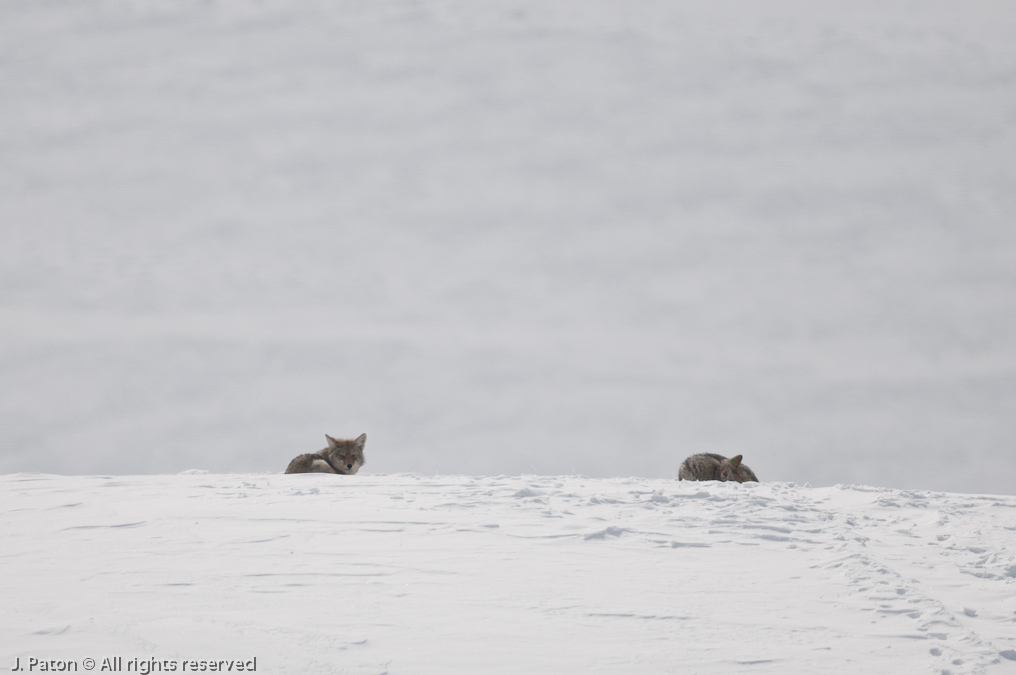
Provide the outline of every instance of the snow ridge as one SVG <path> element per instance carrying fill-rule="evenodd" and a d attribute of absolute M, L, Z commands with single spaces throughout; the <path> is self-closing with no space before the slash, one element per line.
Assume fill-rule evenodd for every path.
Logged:
<path fill-rule="evenodd" d="M 22 473 L 0 477 L 0 511 L 5 544 L 0 589 L 8 608 L 0 624 L 11 641 L 0 650 L 0 664 L 28 658 L 256 658 L 264 672 L 344 673 L 457 672 L 669 672 L 726 673 L 904 672 L 967 673 L 1006 672 L 1016 658 L 1016 497 L 909 491 L 856 486 L 813 488 L 784 483 L 734 484 L 624 478 L 380 475 L 189 475 L 76 478 Z"/>

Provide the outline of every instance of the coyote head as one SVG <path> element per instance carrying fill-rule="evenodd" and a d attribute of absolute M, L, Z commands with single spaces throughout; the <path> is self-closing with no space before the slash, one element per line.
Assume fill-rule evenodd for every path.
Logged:
<path fill-rule="evenodd" d="M 717 480 L 724 481 L 734 480 L 738 482 L 745 482 L 738 469 L 743 457 L 741 454 L 727 460 L 723 460 L 717 468 Z"/>
<path fill-rule="evenodd" d="M 364 463 L 364 448 L 366 440 L 365 433 L 353 440 L 341 440 L 325 435 L 328 444 L 325 453 L 334 469 L 343 474 L 350 475 L 355 474 Z"/>

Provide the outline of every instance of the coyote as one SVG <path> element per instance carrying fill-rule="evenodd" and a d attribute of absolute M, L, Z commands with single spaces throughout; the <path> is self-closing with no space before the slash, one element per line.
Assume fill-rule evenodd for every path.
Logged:
<path fill-rule="evenodd" d="M 679 480 L 703 481 L 708 480 L 748 482 L 758 482 L 757 478 L 750 468 L 741 463 L 742 454 L 729 459 L 717 454 L 709 453 L 691 455 L 682 464 L 679 471 Z"/>
<path fill-rule="evenodd" d="M 300 455 L 292 460 L 286 470 L 285 474 L 314 472 L 331 473 L 349 475 L 356 474 L 364 462 L 364 447 L 366 440 L 366 433 L 353 440 L 338 440 L 325 434 L 328 446 L 316 453 Z"/>

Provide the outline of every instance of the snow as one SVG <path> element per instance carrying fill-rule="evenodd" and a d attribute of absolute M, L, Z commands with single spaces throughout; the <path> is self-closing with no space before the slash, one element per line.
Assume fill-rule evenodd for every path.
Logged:
<path fill-rule="evenodd" d="M 777 482 L 755 484 L 693 483 L 664 479 L 549 476 L 207 474 L 190 472 L 171 476 L 69 476 L 18 474 L 0 477 L 0 513 L 5 548 L 0 558 L 1 662 L 6 668 L 30 658 L 75 660 L 113 658 L 166 661 L 256 659 L 258 672 L 281 673 L 819 673 L 1016 673 L 1016 497 L 916 491 L 845 485 L 817 488 Z"/>
<path fill-rule="evenodd" d="M 669 479 L 692 452 L 741 454 L 763 480 L 820 484 L 859 483 L 899 488 L 1013 494 L 1016 467 L 1016 205 L 1012 159 L 1016 154 L 1016 15 L 1010 2 L 725 0 L 718 2 L 567 0 L 420 1 L 198 0 L 6 0 L 0 8 L 0 473 L 161 474 L 197 467 L 217 472 L 279 472 L 294 455 L 322 448 L 324 433 L 347 438 L 367 431 L 370 468 L 380 473 L 634 475 Z"/>

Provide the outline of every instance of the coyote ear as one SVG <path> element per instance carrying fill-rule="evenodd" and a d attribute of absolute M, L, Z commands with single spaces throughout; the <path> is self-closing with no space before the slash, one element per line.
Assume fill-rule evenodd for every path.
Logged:
<path fill-rule="evenodd" d="M 742 460 L 743 456 L 741 455 L 737 455 L 729 460 L 732 466 L 737 467 L 738 467 Z"/>
<path fill-rule="evenodd" d="M 363 433 L 354 440 L 354 444 L 358 449 L 362 451 L 365 445 L 366 439 L 366 435 L 367 434 Z"/>
<path fill-rule="evenodd" d="M 329 448 L 333 448 L 337 447 L 338 441 L 330 436 L 326 434 L 325 433 L 325 437 L 327 441 Z"/>

